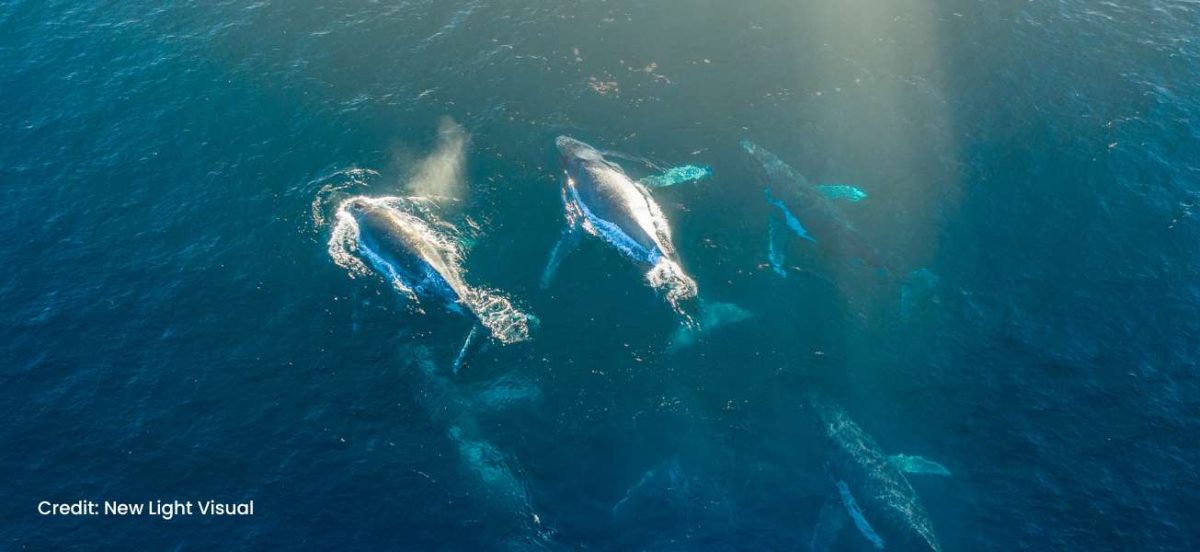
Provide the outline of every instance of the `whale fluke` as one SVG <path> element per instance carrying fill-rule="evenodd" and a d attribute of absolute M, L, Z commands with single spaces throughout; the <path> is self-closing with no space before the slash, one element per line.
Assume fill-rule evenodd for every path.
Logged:
<path fill-rule="evenodd" d="M 667 347 L 667 352 L 675 352 L 694 345 L 698 339 L 722 327 L 749 319 L 753 314 L 735 304 L 729 303 L 713 302 L 700 300 L 695 325 L 682 324 L 673 335 Z"/>

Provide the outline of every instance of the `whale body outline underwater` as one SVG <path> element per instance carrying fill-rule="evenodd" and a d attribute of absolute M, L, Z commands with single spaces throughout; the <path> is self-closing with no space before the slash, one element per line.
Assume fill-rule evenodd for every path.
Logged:
<path fill-rule="evenodd" d="M 432 304 L 470 321 L 472 326 L 452 365 L 454 371 L 458 372 L 470 355 L 486 345 L 488 340 L 479 336 L 486 331 L 488 339 L 507 345 L 529 340 L 539 321 L 536 317 L 521 310 L 504 293 L 466 283 L 462 267 L 463 252 L 453 234 L 454 226 L 437 219 L 424 205 L 426 198 L 385 196 L 381 197 L 353 196 L 339 203 L 328 247 L 331 257 L 352 274 L 376 273 L 405 300 L 414 313 L 423 313 L 425 304 Z"/>
<path fill-rule="evenodd" d="M 537 319 L 516 309 L 507 296 L 486 288 L 467 285 L 461 272 L 462 250 L 444 232 L 448 225 L 413 208 L 428 198 L 354 196 L 340 203 L 329 249 L 337 263 L 359 274 L 372 270 L 420 311 L 430 303 L 475 322 L 453 365 L 456 373 L 483 331 L 493 340 L 506 344 L 528 340 Z M 685 318 L 685 325 L 695 324 L 693 318 L 682 310 L 681 301 L 699 298 L 697 283 L 683 270 L 671 238 L 670 227 L 659 205 L 650 197 L 647 187 L 663 187 L 712 176 L 711 166 L 688 166 L 667 171 L 662 177 L 634 181 L 593 147 L 565 136 L 555 141 L 565 165 L 561 193 L 567 224 L 543 272 L 542 286 L 548 286 L 563 258 L 573 250 L 582 234 L 595 236 L 644 269 L 651 286 L 664 292 L 671 307 Z M 887 458 L 886 467 L 908 492 L 900 494 L 916 506 L 907 508 L 914 516 L 908 524 L 932 550 L 941 550 L 927 517 L 903 474 L 951 475 L 942 465 L 917 456 L 896 455 Z M 890 542 L 876 526 L 880 517 L 878 505 L 861 501 L 853 479 L 830 471 L 836 500 L 863 537 L 880 550 Z M 829 427 L 840 426 L 875 455 L 878 447 L 838 405 L 810 396 L 810 403 Z M 820 211 L 854 236 L 858 234 L 829 200 L 860 201 L 867 193 L 849 185 L 820 185 L 809 190 L 825 196 Z M 804 240 L 819 243 L 769 184 L 763 191 L 768 204 L 778 211 L 782 227 Z M 762 164 L 768 175 L 781 175 L 803 185 L 808 183 L 777 157 L 745 139 L 742 148 Z M 614 198 L 626 208 L 615 222 L 603 216 L 605 209 L 587 200 L 588 192 L 579 187 L 600 183 L 608 195 L 591 193 L 592 197 Z M 474 460 L 499 457 L 499 452 L 479 444 L 487 442 L 466 438 L 458 425 L 447 432 L 463 451 L 464 458 L 471 459 L 466 449 L 490 452 Z M 768 249 L 772 267 L 783 276 L 777 227 L 773 218 Z M 821 531 L 836 531 L 842 524 L 825 507 L 814 531 L 814 549 Z M 846 449 L 840 432 L 829 431 L 835 449 Z M 491 482 L 504 478 L 483 477 Z M 743 311 L 735 316 L 749 316 Z"/>

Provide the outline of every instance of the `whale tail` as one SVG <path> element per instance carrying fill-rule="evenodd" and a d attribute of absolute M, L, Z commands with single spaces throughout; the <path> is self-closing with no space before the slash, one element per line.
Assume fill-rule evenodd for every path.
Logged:
<path fill-rule="evenodd" d="M 522 312 L 506 297 L 497 292 L 481 288 L 467 290 L 465 301 L 478 319 L 479 323 L 489 330 L 493 338 L 506 345 L 531 339 L 532 331 L 539 322 L 535 316 Z"/>
<path fill-rule="evenodd" d="M 720 328 L 749 319 L 752 313 L 734 304 L 700 300 L 695 324 L 681 324 L 672 337 L 666 349 L 671 353 L 694 345 L 698 339 Z"/>
<path fill-rule="evenodd" d="M 682 306 L 683 302 L 697 297 L 698 289 L 696 282 L 684 272 L 678 263 L 664 256 L 659 258 L 655 265 L 646 273 L 646 277 L 653 288 L 664 293 L 667 301 L 676 312 L 687 319 L 689 324 L 695 323 L 692 318 Z"/>

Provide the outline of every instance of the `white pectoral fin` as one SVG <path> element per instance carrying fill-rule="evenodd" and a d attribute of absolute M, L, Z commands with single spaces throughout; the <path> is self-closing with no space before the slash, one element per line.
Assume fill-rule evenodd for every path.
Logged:
<path fill-rule="evenodd" d="M 637 183 L 650 188 L 659 188 L 672 186 L 683 183 L 694 182 L 710 177 L 713 173 L 711 167 L 704 165 L 685 165 L 683 166 L 673 167 L 659 174 L 640 179 Z"/>
<path fill-rule="evenodd" d="M 782 211 L 787 227 L 800 238 L 806 240 L 813 242 L 816 241 L 803 226 L 795 215 L 785 206 L 779 203 L 779 207 Z"/>
<path fill-rule="evenodd" d="M 898 470 L 906 474 L 912 474 L 933 475 L 947 477 L 953 475 L 950 471 L 939 463 L 929 460 L 919 456 L 899 454 L 890 456 L 888 458 L 889 463 Z"/>
<path fill-rule="evenodd" d="M 831 496 L 823 503 L 813 530 L 813 534 L 810 543 L 810 551 L 815 552 L 827 552 L 832 550 L 848 518 L 841 502 L 838 498 Z"/>
<path fill-rule="evenodd" d="M 473 325 L 453 363 L 452 368 L 454 374 L 457 375 L 472 353 L 478 348 L 477 345 L 481 340 L 487 341 L 479 336 L 481 329 L 479 324 Z"/>
<path fill-rule="evenodd" d="M 840 495 L 842 504 L 846 512 L 860 533 L 877 549 L 881 550 L 885 548 L 885 542 L 870 524 L 861 508 L 852 494 L 847 484 L 843 481 L 835 481 L 836 485 Z"/>
<path fill-rule="evenodd" d="M 784 263 L 784 256 L 785 236 L 779 228 L 779 223 L 774 215 L 768 217 L 768 230 L 767 253 L 769 263 L 774 272 L 781 277 L 786 277 L 787 273 Z"/>
<path fill-rule="evenodd" d="M 774 197 L 769 189 L 764 189 L 764 193 L 769 204 L 777 208 L 781 214 L 788 229 L 801 238 L 816 243 L 816 239 L 808 233 L 798 218 L 783 201 Z"/>
<path fill-rule="evenodd" d="M 563 259 L 578 247 L 580 235 L 580 230 L 574 227 L 568 227 L 564 231 L 552 250 L 541 278 L 540 285 L 542 289 L 548 288 L 554 277 Z"/>

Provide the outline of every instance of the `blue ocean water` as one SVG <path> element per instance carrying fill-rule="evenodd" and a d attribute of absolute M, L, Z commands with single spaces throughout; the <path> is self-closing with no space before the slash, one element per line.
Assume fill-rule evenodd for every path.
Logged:
<path fill-rule="evenodd" d="M 1193 215 L 1200 172 L 1200 6 L 1184 0 L 1132 3 L 963 1 L 696 1 L 90 2 L 0 1 L 0 415 L 0 548 L 599 549 L 806 549 L 834 487 L 825 475 L 828 450 L 805 393 L 831 396 L 885 452 L 934 459 L 953 475 L 909 478 L 945 550 L 1191 550 L 1200 545 L 1197 511 L 1200 224 Z M 457 184 L 447 217 L 465 232 L 467 278 L 510 295 L 542 321 L 530 342 L 486 349 L 457 377 L 445 369 L 465 334 L 435 312 L 415 316 L 379 278 L 350 274 L 328 254 L 333 203 L 350 195 L 405 195 L 432 173 Z M 705 295 L 753 313 L 681 350 L 666 350 L 678 321 L 631 264 L 593 239 L 564 261 L 552 286 L 542 291 L 537 280 L 563 226 L 554 138 L 564 133 L 595 144 L 637 177 L 685 164 L 712 167 L 711 178 L 652 191 L 670 221 L 680 258 Z M 745 138 L 764 146 L 812 182 L 855 185 L 869 198 L 839 205 L 857 229 L 891 263 L 885 276 L 795 240 L 786 243 L 786 279 L 770 268 L 761 176 L 738 145 Z M 66 517 L 38 515 L 38 501 L 254 500 L 253 517 Z M 437 155 L 455 124 L 465 136 L 454 164 Z M 872 546 L 850 523 L 836 549 L 865 550 Z M 908 286 L 899 276 L 915 272 L 932 286 Z"/>

